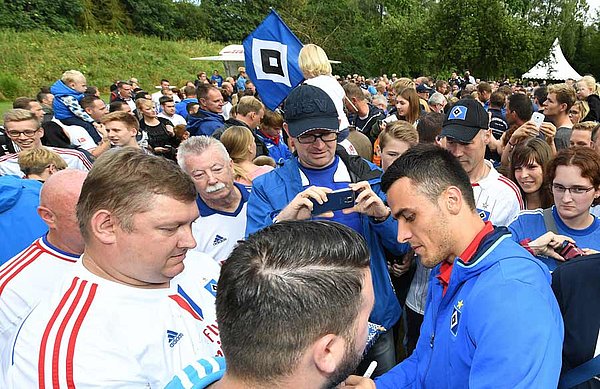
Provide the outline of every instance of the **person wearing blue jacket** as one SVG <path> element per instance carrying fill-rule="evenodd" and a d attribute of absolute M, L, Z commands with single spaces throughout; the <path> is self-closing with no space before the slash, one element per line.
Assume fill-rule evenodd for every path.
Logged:
<path fill-rule="evenodd" d="M 221 93 L 216 87 L 208 85 L 199 85 L 197 92 L 198 101 L 200 106 L 197 113 L 192 115 L 188 115 L 187 119 L 188 123 L 186 128 L 192 136 L 201 135 L 211 136 L 216 129 L 223 127 L 225 122 L 222 113 L 222 108 L 224 104 L 223 98 Z"/>
<path fill-rule="evenodd" d="M 405 153 L 388 168 L 382 179 L 382 189 L 386 191 L 393 216 L 398 220 L 398 239 L 411 245 L 426 267 L 433 267 L 424 319 L 416 348 L 412 355 L 387 373 L 373 381 L 353 375 L 346 380 L 346 388 L 556 388 L 562 363 L 563 322 L 559 308 L 550 286 L 550 277 L 546 267 L 511 239 L 507 227 L 495 227 L 489 222 L 484 222 L 477 212 L 469 178 L 458 160 L 446 151 L 433 145 L 418 145 Z"/>
<path fill-rule="evenodd" d="M 32 241 L 41 236 L 49 229 L 37 213 L 37 208 L 39 205 L 39 197 L 42 186 L 42 182 L 35 180 L 25 179 L 15 176 L 8 175 L 0 177 L 0 265 L 30 245 Z"/>
<path fill-rule="evenodd" d="M 103 139 L 96 129 L 95 121 L 81 106 L 79 102 L 84 97 L 84 93 L 87 88 L 86 79 L 81 72 L 74 70 L 70 70 L 63 73 L 62 77 L 51 86 L 50 91 L 55 97 L 53 101 L 53 105 L 54 117 L 59 120 L 65 125 L 76 125 L 85 128 L 95 142 L 98 143 Z"/>
<path fill-rule="evenodd" d="M 251 194 L 248 202 L 246 236 L 265 227 L 283 220 L 303 220 L 317 217 L 311 214 L 313 207 L 311 199 L 319 203 L 327 202 L 327 196 L 331 191 L 351 188 L 356 195 L 354 207 L 321 215 L 352 228 L 365 238 L 371 253 L 371 270 L 376 302 L 369 320 L 381 326 L 382 334 L 364 359 L 367 365 L 373 358 L 379 362 L 375 375 L 385 372 L 395 364 L 393 337 L 390 330 L 400 317 L 401 310 L 392 286 L 383 251 L 383 247 L 398 255 L 408 251 L 408 245 L 399 245 L 396 239 L 396 226 L 391 218 L 389 209 L 384 203 L 379 185 L 380 169 L 360 157 L 348 155 L 342 147 L 336 147 L 339 129 L 338 114 L 332 99 L 320 88 L 303 84 L 291 92 L 285 102 L 285 121 L 284 126 L 296 148 L 297 155 L 286 161 L 283 166 L 254 180 Z"/>

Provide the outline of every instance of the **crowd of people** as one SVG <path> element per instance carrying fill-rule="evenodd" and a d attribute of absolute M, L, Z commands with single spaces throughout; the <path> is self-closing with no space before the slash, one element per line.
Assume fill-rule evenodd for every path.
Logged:
<path fill-rule="evenodd" d="M 241 66 L 232 78 L 201 72 L 179 89 L 163 78 L 153 94 L 134 78 L 113 83 L 109 102 L 76 70 L 66 71 L 52 86 L 42 88 L 35 98 L 19 97 L 5 114 L 0 137 L 0 387 L 103 387 L 232 388 L 265 387 L 445 388 L 494 387 L 518 388 L 600 387 L 599 370 L 589 365 L 600 352 L 599 288 L 593 276 L 599 274 L 600 258 L 600 90 L 592 75 L 551 85 L 475 79 L 468 71 L 445 79 L 350 75 L 335 77 L 325 51 L 310 43 L 301 50 L 298 62 L 305 78 L 273 112 L 263 104 L 259 92 Z"/>

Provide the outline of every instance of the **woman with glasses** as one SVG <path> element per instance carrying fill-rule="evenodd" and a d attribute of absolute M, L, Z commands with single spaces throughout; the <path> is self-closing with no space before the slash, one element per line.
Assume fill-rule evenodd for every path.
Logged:
<path fill-rule="evenodd" d="M 600 156 L 592 148 L 577 148 L 562 149 L 548 165 L 545 177 L 546 183 L 551 189 L 555 205 L 548 211 L 546 221 L 544 217 L 544 210 L 540 209 L 533 211 L 523 211 L 509 227 L 514 240 L 518 242 L 546 264 L 551 272 L 560 262 L 569 259 L 560 254 L 562 246 L 566 246 L 569 242 L 580 248 L 585 255 L 597 252 L 600 248 L 600 220 L 590 213 L 591 206 L 597 203 L 600 196 Z"/>
<path fill-rule="evenodd" d="M 544 185 L 544 175 L 547 164 L 552 158 L 552 149 L 546 142 L 538 138 L 532 138 L 517 145 L 513 152 L 510 165 L 509 178 L 516 183 L 520 190 L 525 203 L 525 209 L 532 210 L 551 207 L 553 203 L 552 194 L 548 185 Z"/>

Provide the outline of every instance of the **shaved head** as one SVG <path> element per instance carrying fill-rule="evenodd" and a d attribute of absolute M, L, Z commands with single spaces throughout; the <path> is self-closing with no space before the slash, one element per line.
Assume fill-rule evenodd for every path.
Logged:
<path fill-rule="evenodd" d="M 80 254 L 83 252 L 84 244 L 79 228 L 76 216 L 76 207 L 81 191 L 82 186 L 87 174 L 83 171 L 72 169 L 66 169 L 51 175 L 45 182 L 40 193 L 40 205 L 37 210 L 40 216 L 49 227 L 48 238 L 49 242 L 61 250 L 74 254 Z"/>

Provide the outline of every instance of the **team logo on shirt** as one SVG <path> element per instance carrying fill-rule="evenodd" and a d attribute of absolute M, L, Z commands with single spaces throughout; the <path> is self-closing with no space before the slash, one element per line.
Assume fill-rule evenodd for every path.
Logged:
<path fill-rule="evenodd" d="M 477 208 L 478 213 L 482 220 L 484 221 L 488 221 L 490 218 L 491 213 L 488 211 L 481 209 Z"/>
<path fill-rule="evenodd" d="M 453 307 L 453 311 L 451 316 L 450 325 L 450 329 L 451 333 L 455 336 L 457 336 L 458 326 L 460 321 L 461 315 L 461 310 L 463 306 L 463 300 L 459 300 L 457 304 Z"/>
<path fill-rule="evenodd" d="M 167 337 L 170 347 L 173 348 L 183 336 L 183 334 L 171 330 L 167 330 Z"/>
<path fill-rule="evenodd" d="M 213 246 L 215 246 L 225 242 L 226 240 L 227 242 L 227 238 L 221 236 L 217 234 L 213 242 Z"/>
<path fill-rule="evenodd" d="M 216 297 L 217 289 L 217 281 L 216 281 L 213 279 L 211 279 L 204 287 L 207 291 L 211 293 L 214 297 Z"/>

